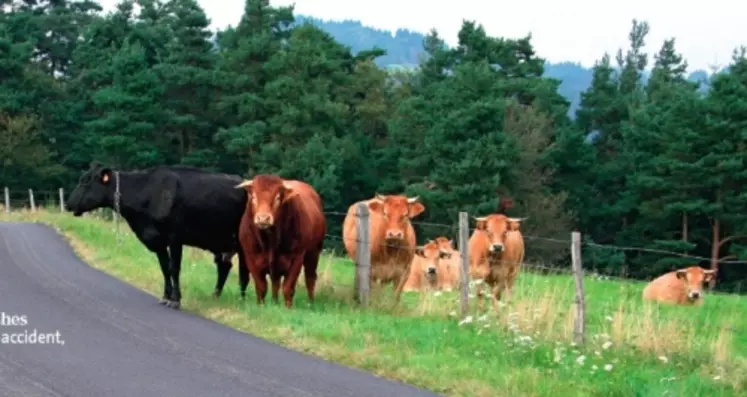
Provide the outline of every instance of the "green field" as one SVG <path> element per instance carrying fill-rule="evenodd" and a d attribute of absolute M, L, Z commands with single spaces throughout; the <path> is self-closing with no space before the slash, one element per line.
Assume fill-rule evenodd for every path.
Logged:
<path fill-rule="evenodd" d="M 220 300 L 210 297 L 217 274 L 210 255 L 187 248 L 182 269 L 182 308 L 291 348 L 453 396 L 601 396 L 734 396 L 747 394 L 747 299 L 736 296 L 707 294 L 703 307 L 656 306 L 642 303 L 640 296 L 643 283 L 596 280 L 590 277 L 585 280 L 588 342 L 584 347 L 572 345 L 573 280 L 565 275 L 520 274 L 510 305 L 500 308 L 498 314 L 483 315 L 476 313 L 464 320 L 457 316 L 458 302 L 456 293 L 430 294 L 407 294 L 401 306 L 393 310 L 389 292 L 372 294 L 372 307 L 363 311 L 352 304 L 354 267 L 349 260 L 326 256 L 320 265 L 317 302 L 309 306 L 301 276 L 293 310 L 271 303 L 264 307 L 257 306 L 251 282 L 245 302 L 239 299 L 235 264 Z M 154 306 L 162 291 L 162 279 L 155 257 L 138 242 L 126 224 L 120 224 L 121 245 L 117 245 L 114 224 L 91 217 L 80 218 L 41 211 L 36 213 L 20 212 L 0 215 L 0 220 L 33 221 L 48 223 L 66 235 L 79 255 L 91 265 L 154 295 Z"/>

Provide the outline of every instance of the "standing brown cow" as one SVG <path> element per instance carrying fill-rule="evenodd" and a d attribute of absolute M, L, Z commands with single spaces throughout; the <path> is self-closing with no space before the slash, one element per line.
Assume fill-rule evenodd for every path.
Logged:
<path fill-rule="evenodd" d="M 420 202 L 418 197 L 409 198 L 403 195 L 383 195 L 377 194 L 374 198 L 352 204 L 347 211 L 343 226 L 343 237 L 346 250 L 349 256 L 355 261 L 357 250 L 357 205 L 362 202 L 367 204 L 370 211 L 369 222 L 370 249 L 371 265 L 370 280 L 382 284 L 393 283 L 397 302 L 399 302 L 401 293 L 408 274 L 413 257 L 416 243 L 416 235 L 410 220 L 424 211 L 426 207 Z"/>
<path fill-rule="evenodd" d="M 269 273 L 272 283 L 272 298 L 277 303 L 281 278 L 286 307 L 291 307 L 298 277 L 303 266 L 309 300 L 313 302 L 317 268 L 326 232 L 326 224 L 321 199 L 312 186 L 300 181 L 285 180 L 275 175 L 257 175 L 252 179 L 243 182 L 236 187 L 246 189 L 248 195 L 247 206 L 240 224 L 239 239 L 246 258 L 247 265 L 255 283 L 258 304 L 264 303 L 267 291 L 267 282 L 266 277 Z"/>
<path fill-rule="evenodd" d="M 493 304 L 500 299 L 503 292 L 509 293 L 519 272 L 524 256 L 524 246 L 523 237 L 519 229 L 520 222 L 527 218 L 510 218 L 502 214 L 492 214 L 485 217 L 475 218 L 477 225 L 469 241 L 470 274 L 473 279 L 481 280 L 491 288 Z M 477 294 L 481 305 L 482 299 L 482 290 Z M 480 290 L 484 289 L 481 284 Z"/>
<path fill-rule="evenodd" d="M 684 305 L 698 305 L 702 304 L 702 296 L 703 284 L 709 282 L 716 274 L 716 270 L 707 270 L 697 266 L 691 266 L 666 273 L 651 281 L 643 290 L 643 299 L 665 303 Z"/>

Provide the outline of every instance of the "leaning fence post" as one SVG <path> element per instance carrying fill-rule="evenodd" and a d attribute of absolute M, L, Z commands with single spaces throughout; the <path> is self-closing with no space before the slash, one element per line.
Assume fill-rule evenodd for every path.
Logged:
<path fill-rule="evenodd" d="M 469 308 L 469 254 L 468 250 L 469 228 L 469 220 L 467 212 L 459 212 L 459 228 L 458 245 L 461 256 L 460 299 L 460 308 L 462 317 L 466 316 Z"/>
<path fill-rule="evenodd" d="M 60 209 L 61 213 L 64 213 L 65 211 L 64 194 L 64 190 L 63 188 L 59 188 L 59 197 Z"/>
<path fill-rule="evenodd" d="M 575 305 L 574 328 L 574 339 L 577 344 L 583 344 L 585 337 L 585 305 L 584 296 L 583 273 L 581 247 L 581 237 L 580 232 L 573 231 L 571 245 L 572 268 L 575 281 Z"/>
<path fill-rule="evenodd" d="M 5 208 L 5 212 L 8 213 L 11 211 L 10 196 L 8 187 L 5 187 L 4 190 Z"/>
<path fill-rule="evenodd" d="M 28 189 L 29 195 L 30 208 L 32 212 L 35 212 L 36 208 L 34 198 L 33 191 L 32 189 Z"/>
<path fill-rule="evenodd" d="M 370 290 L 370 251 L 369 220 L 369 209 L 366 202 L 358 203 L 356 213 L 358 220 L 357 224 L 356 261 L 356 279 L 355 284 L 356 300 L 364 307 L 368 305 Z"/>

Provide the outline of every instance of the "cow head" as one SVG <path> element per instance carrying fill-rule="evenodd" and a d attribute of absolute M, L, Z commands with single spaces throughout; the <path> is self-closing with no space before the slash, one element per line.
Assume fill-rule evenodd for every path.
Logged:
<path fill-rule="evenodd" d="M 450 253 L 455 251 L 455 248 L 452 240 L 442 236 L 440 236 L 435 239 L 435 241 L 438 245 L 441 251 L 447 252 Z"/>
<path fill-rule="evenodd" d="M 289 182 L 275 175 L 257 175 L 251 180 L 246 180 L 235 187 L 240 188 L 244 188 L 247 192 L 248 197 L 247 206 L 250 206 L 255 226 L 263 230 L 273 227 L 277 218 L 279 210 L 287 201 L 296 196 L 298 193 Z"/>
<path fill-rule="evenodd" d="M 80 178 L 78 184 L 71 193 L 66 202 L 66 206 L 67 210 L 73 212 L 73 216 L 80 216 L 84 213 L 98 208 L 111 206 L 113 201 L 114 185 L 114 174 L 112 169 L 104 166 L 97 162 L 92 162 L 89 169 Z"/>
<path fill-rule="evenodd" d="M 436 282 L 437 270 L 439 267 L 439 263 L 441 259 L 447 259 L 451 258 L 451 253 L 442 250 L 437 242 L 431 240 L 424 245 L 416 248 L 414 253 L 424 259 L 422 271 L 423 271 L 426 278 L 431 282 Z"/>
<path fill-rule="evenodd" d="M 419 202 L 419 196 L 409 198 L 403 195 L 384 195 L 376 194 L 375 198 L 368 203 L 369 209 L 373 212 L 379 213 L 383 216 L 385 240 L 389 243 L 398 243 L 404 241 L 406 229 L 411 219 L 420 214 L 425 210 L 424 205 Z"/>
<path fill-rule="evenodd" d="M 518 230 L 520 223 L 529 218 L 510 218 L 502 214 L 493 214 L 483 217 L 476 217 L 476 229 L 486 233 L 490 243 L 488 246 L 488 251 L 493 254 L 503 253 L 506 233 L 513 230 Z"/>
<path fill-rule="evenodd" d="M 703 284 L 711 281 L 715 275 L 716 271 L 714 270 L 707 270 L 697 266 L 692 266 L 687 268 L 676 270 L 676 277 L 684 282 L 687 294 L 687 298 L 692 301 L 699 300 L 702 296 L 702 288 Z"/>

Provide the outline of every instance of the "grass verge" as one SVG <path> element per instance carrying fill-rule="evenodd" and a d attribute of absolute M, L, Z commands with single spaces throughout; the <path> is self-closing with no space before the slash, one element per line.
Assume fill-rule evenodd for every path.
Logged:
<path fill-rule="evenodd" d="M 705 395 L 710 396 L 744 396 L 747 380 L 747 300 L 738 296 L 708 295 L 702 308 L 647 305 L 639 299 L 643 283 L 585 279 L 588 341 L 584 347 L 571 344 L 572 323 L 573 279 L 564 275 L 520 274 L 511 303 L 494 314 L 477 313 L 462 319 L 457 317 L 457 294 L 407 294 L 401 307 L 391 309 L 391 296 L 381 292 L 372 296 L 372 308 L 359 310 L 351 301 L 354 267 L 350 261 L 328 255 L 321 261 L 317 303 L 309 305 L 301 276 L 293 310 L 277 305 L 257 306 L 251 284 L 245 301 L 239 300 L 235 265 L 221 299 L 210 298 L 217 273 L 208 254 L 186 247 L 182 275 L 183 309 L 300 351 L 453 396 L 663 396 Z M 80 257 L 93 266 L 156 296 L 161 296 L 162 280 L 155 256 L 143 247 L 125 224 L 120 224 L 120 245 L 112 223 L 89 217 L 75 218 L 50 212 L 0 214 L 0 220 L 42 222 L 53 226 L 66 236 Z"/>

